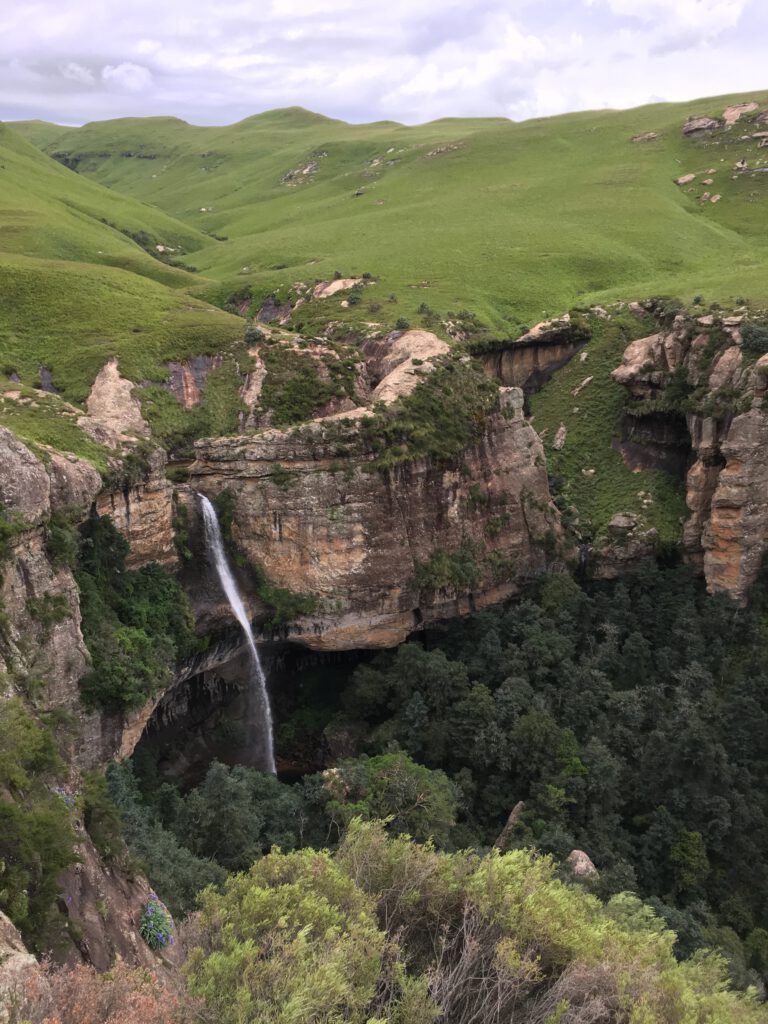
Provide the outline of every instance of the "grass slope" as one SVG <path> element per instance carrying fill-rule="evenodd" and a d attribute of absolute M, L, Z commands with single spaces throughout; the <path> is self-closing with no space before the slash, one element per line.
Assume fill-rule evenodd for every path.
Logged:
<path fill-rule="evenodd" d="M 150 255 L 156 243 L 189 253 L 212 241 L 194 228 L 133 197 L 120 195 L 54 162 L 5 124 L 0 127 L 0 372 L 17 374 L 23 384 L 39 385 L 41 366 L 51 370 L 55 386 L 72 402 L 82 403 L 99 369 L 110 356 L 119 356 L 122 371 L 134 380 L 165 375 L 163 361 L 227 348 L 242 335 L 242 321 L 189 296 L 188 288 L 199 283 L 196 275 L 169 265 Z"/>
<path fill-rule="evenodd" d="M 249 285 L 257 295 L 294 283 L 368 271 L 379 279 L 354 310 L 340 310 L 340 299 L 326 300 L 324 308 L 343 319 L 393 322 L 399 316 L 412 320 L 423 301 L 442 314 L 465 307 L 473 310 L 499 335 L 511 333 L 508 320 L 529 322 L 577 304 L 671 292 L 687 298 L 700 291 L 722 302 L 743 294 L 763 303 L 768 297 L 767 175 L 753 172 L 766 162 L 756 140 L 741 141 L 750 115 L 728 132 L 694 139 L 682 137 L 681 127 L 690 114 L 720 115 L 728 103 L 755 98 L 761 110 L 768 107 L 768 93 L 644 107 L 635 110 L 589 112 L 518 123 L 497 119 L 448 119 L 410 128 L 386 122 L 352 126 L 293 108 L 263 114 L 224 128 L 200 128 L 172 118 L 125 119 L 60 130 L 36 123 L 19 126 L 53 153 L 66 154 L 83 175 L 158 206 L 197 230 L 221 236 L 195 253 L 195 265 L 221 285 L 200 292 L 221 302 L 227 293 Z M 715 167 L 713 191 L 723 195 L 717 204 L 700 201 L 701 185 L 690 192 L 675 185 L 673 179 L 690 170 L 701 181 L 709 167 Z M 739 158 L 748 158 L 751 173 L 732 180 L 732 166 Z M 648 143 L 631 143 L 632 136 L 652 130 L 660 136 Z"/>
<path fill-rule="evenodd" d="M 603 320 L 594 315 L 587 317 L 592 336 L 584 351 L 585 359 L 575 358 L 556 373 L 551 382 L 530 400 L 532 423 L 544 440 L 548 470 L 561 508 L 577 510 L 579 534 L 598 543 L 606 542 L 608 522 L 616 512 L 636 514 L 644 528 L 657 528 L 661 542 L 674 543 L 680 540 L 683 521 L 687 516 L 683 483 L 661 469 L 632 470 L 624 462 L 620 452 L 613 447 L 622 413 L 627 403 L 626 390 L 610 378 L 611 371 L 621 364 L 623 353 L 629 341 L 652 333 L 659 328 L 650 316 L 639 322 L 629 311 L 612 311 L 611 320 Z M 553 450 L 552 443 L 561 423 L 568 433 L 562 451 Z M 583 384 L 582 388 L 575 397 L 573 392 Z"/>

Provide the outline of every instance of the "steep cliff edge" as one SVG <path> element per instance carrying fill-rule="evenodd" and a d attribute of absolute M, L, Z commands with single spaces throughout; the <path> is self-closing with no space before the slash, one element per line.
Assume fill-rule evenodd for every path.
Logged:
<path fill-rule="evenodd" d="M 612 374 L 614 380 L 626 388 L 631 398 L 626 414 L 638 423 L 654 418 L 668 424 L 677 419 L 688 436 L 692 453 L 685 477 L 686 503 L 690 513 L 684 527 L 683 540 L 686 556 L 701 565 L 710 591 L 723 591 L 742 603 L 758 575 L 768 544 L 768 411 L 765 405 L 768 363 L 761 326 L 740 316 L 719 318 L 711 314 L 694 319 L 680 313 L 669 328 L 629 344 L 620 365 Z"/>
<path fill-rule="evenodd" d="M 290 625 L 289 638 L 317 650 L 394 646 L 427 622 L 474 610 L 514 594 L 521 580 L 546 565 L 545 548 L 557 546 L 557 514 L 550 501 L 542 445 L 522 415 L 522 392 L 504 388 L 498 409 L 487 418 L 481 440 L 442 466 L 428 459 L 414 459 L 385 470 L 375 468 L 375 454 L 357 420 L 319 420 L 297 431 L 266 431 L 252 437 L 221 438 L 198 442 L 190 476 L 191 486 L 211 496 L 230 490 L 235 499 L 232 536 L 238 547 L 278 586 L 315 598 L 317 610 Z"/>

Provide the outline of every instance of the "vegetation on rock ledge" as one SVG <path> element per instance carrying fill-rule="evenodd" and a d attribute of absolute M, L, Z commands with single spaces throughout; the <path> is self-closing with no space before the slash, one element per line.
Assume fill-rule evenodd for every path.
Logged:
<path fill-rule="evenodd" d="M 177 581 L 157 565 L 150 565 L 137 570 L 129 570 L 124 566 L 129 544 L 105 515 L 86 520 L 80 528 L 80 551 L 75 575 L 79 586 L 83 634 L 91 655 L 93 667 L 80 681 L 82 699 L 87 707 L 116 712 L 137 708 L 171 681 L 176 660 L 192 652 L 196 643 L 188 600 Z"/>

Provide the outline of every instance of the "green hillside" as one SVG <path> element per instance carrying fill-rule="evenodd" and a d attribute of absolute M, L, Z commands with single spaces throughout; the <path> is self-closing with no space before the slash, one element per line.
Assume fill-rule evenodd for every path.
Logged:
<path fill-rule="evenodd" d="M 765 197 L 768 182 L 759 169 L 767 163 L 755 139 L 743 140 L 756 113 L 768 107 L 768 93 L 650 106 L 628 111 L 600 111 L 515 123 L 499 119 L 448 119 L 410 128 L 389 122 L 352 126 L 295 108 L 269 112 L 223 128 L 196 128 L 176 119 L 124 119 L 65 130 L 35 122 L 18 127 L 87 177 L 157 206 L 193 228 L 227 238 L 195 252 L 195 264 L 220 287 L 201 286 L 200 293 L 219 300 L 249 285 L 258 297 L 282 285 L 368 271 L 379 279 L 359 308 L 338 315 L 385 322 L 412 317 L 423 302 L 441 314 L 469 307 L 497 334 L 510 333 L 508 318 L 524 323 L 575 304 L 672 292 L 687 298 L 702 291 L 721 301 L 744 295 L 761 300 L 768 298 Z M 760 106 L 731 129 L 688 138 L 680 130 L 690 114 L 720 115 L 728 104 L 753 98 Z M 703 185 L 688 191 L 673 184 L 682 173 L 697 173 L 699 183 L 711 166 L 719 203 L 702 202 Z M 750 170 L 732 180 L 734 163 L 744 157 Z M 633 135 L 654 131 L 659 138 L 634 144 Z"/>
<path fill-rule="evenodd" d="M 111 356 L 119 357 L 121 370 L 133 380 L 164 378 L 166 360 L 229 348 L 242 335 L 242 321 L 190 296 L 189 287 L 197 284 L 199 275 L 171 263 L 191 264 L 191 253 L 211 241 L 194 228 L 133 197 L 120 195 L 67 169 L 38 150 L 13 129 L 0 124 L 0 369 L 10 380 L 3 393 L 14 396 L 18 385 L 40 387 L 42 370 L 50 371 L 50 382 L 70 402 L 82 405 L 97 372 Z M 31 442 L 52 444 L 87 456 L 103 467 L 104 458 L 74 424 L 72 409 L 51 399 L 35 403 L 25 391 L 19 398 L 0 397 L 0 421 Z M 158 245 L 174 249 L 172 257 L 157 250 Z"/>
<path fill-rule="evenodd" d="M 733 305 L 738 298 L 768 304 L 768 174 L 768 149 L 761 147 L 768 93 L 559 116 L 516 124 L 502 119 L 447 119 L 411 128 L 390 122 L 353 126 L 296 108 L 272 111 L 226 127 L 195 127 L 175 118 L 122 119 L 70 129 L 38 121 L 0 127 L 0 273 L 5 301 L 0 304 L 0 368 L 26 385 L 38 386 L 42 366 L 67 400 L 81 406 L 101 365 L 117 355 L 122 373 L 134 381 L 163 381 L 168 361 L 229 352 L 243 370 L 243 320 L 220 309 L 254 314 L 267 296 L 303 301 L 293 312 L 291 327 L 309 336 L 335 324 L 335 337 L 351 339 L 349 327 L 383 332 L 404 323 L 445 332 L 453 320 L 455 337 L 516 337 L 525 325 L 573 307 L 663 294 Z M 722 116 L 726 106 L 752 99 L 758 106 L 732 126 L 685 137 L 681 129 L 690 115 Z M 366 277 L 355 292 L 313 300 L 307 287 L 335 276 Z M 178 430 L 175 402 L 156 390 L 147 396 L 147 414 Z M 232 378 L 222 426 L 234 416 L 238 382 Z M 686 173 L 697 176 L 682 188 L 674 181 Z M 546 400 L 538 416 L 548 424 Z"/>

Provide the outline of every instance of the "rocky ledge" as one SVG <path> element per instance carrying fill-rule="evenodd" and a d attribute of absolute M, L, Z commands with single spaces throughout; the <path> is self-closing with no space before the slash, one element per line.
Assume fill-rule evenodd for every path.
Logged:
<path fill-rule="evenodd" d="M 679 314 L 670 328 L 631 343 L 613 377 L 633 398 L 628 412 L 635 417 L 675 418 L 687 433 L 692 451 L 685 478 L 686 500 L 690 513 L 684 528 L 684 545 L 687 556 L 703 568 L 709 590 L 725 592 L 741 603 L 757 577 L 768 547 L 768 421 L 766 401 L 768 355 L 759 355 L 743 340 L 744 320 L 739 316 L 718 319 L 711 314 L 694 319 Z"/>
<path fill-rule="evenodd" d="M 291 431 L 268 430 L 254 436 L 211 439 L 199 442 L 190 476 L 191 487 L 213 497 L 228 490 L 234 498 L 233 540 L 252 563 L 261 567 L 271 583 L 314 599 L 317 610 L 290 625 L 289 638 L 319 651 L 392 647 L 431 621 L 470 612 L 515 594 L 522 580 L 546 564 L 546 551 L 556 548 L 559 532 L 556 511 L 550 500 L 542 444 L 523 416 L 520 389 L 502 389 L 498 409 L 488 417 L 480 440 L 445 466 L 428 460 L 406 461 L 386 471 L 378 469 L 358 419 L 325 419 Z"/>

